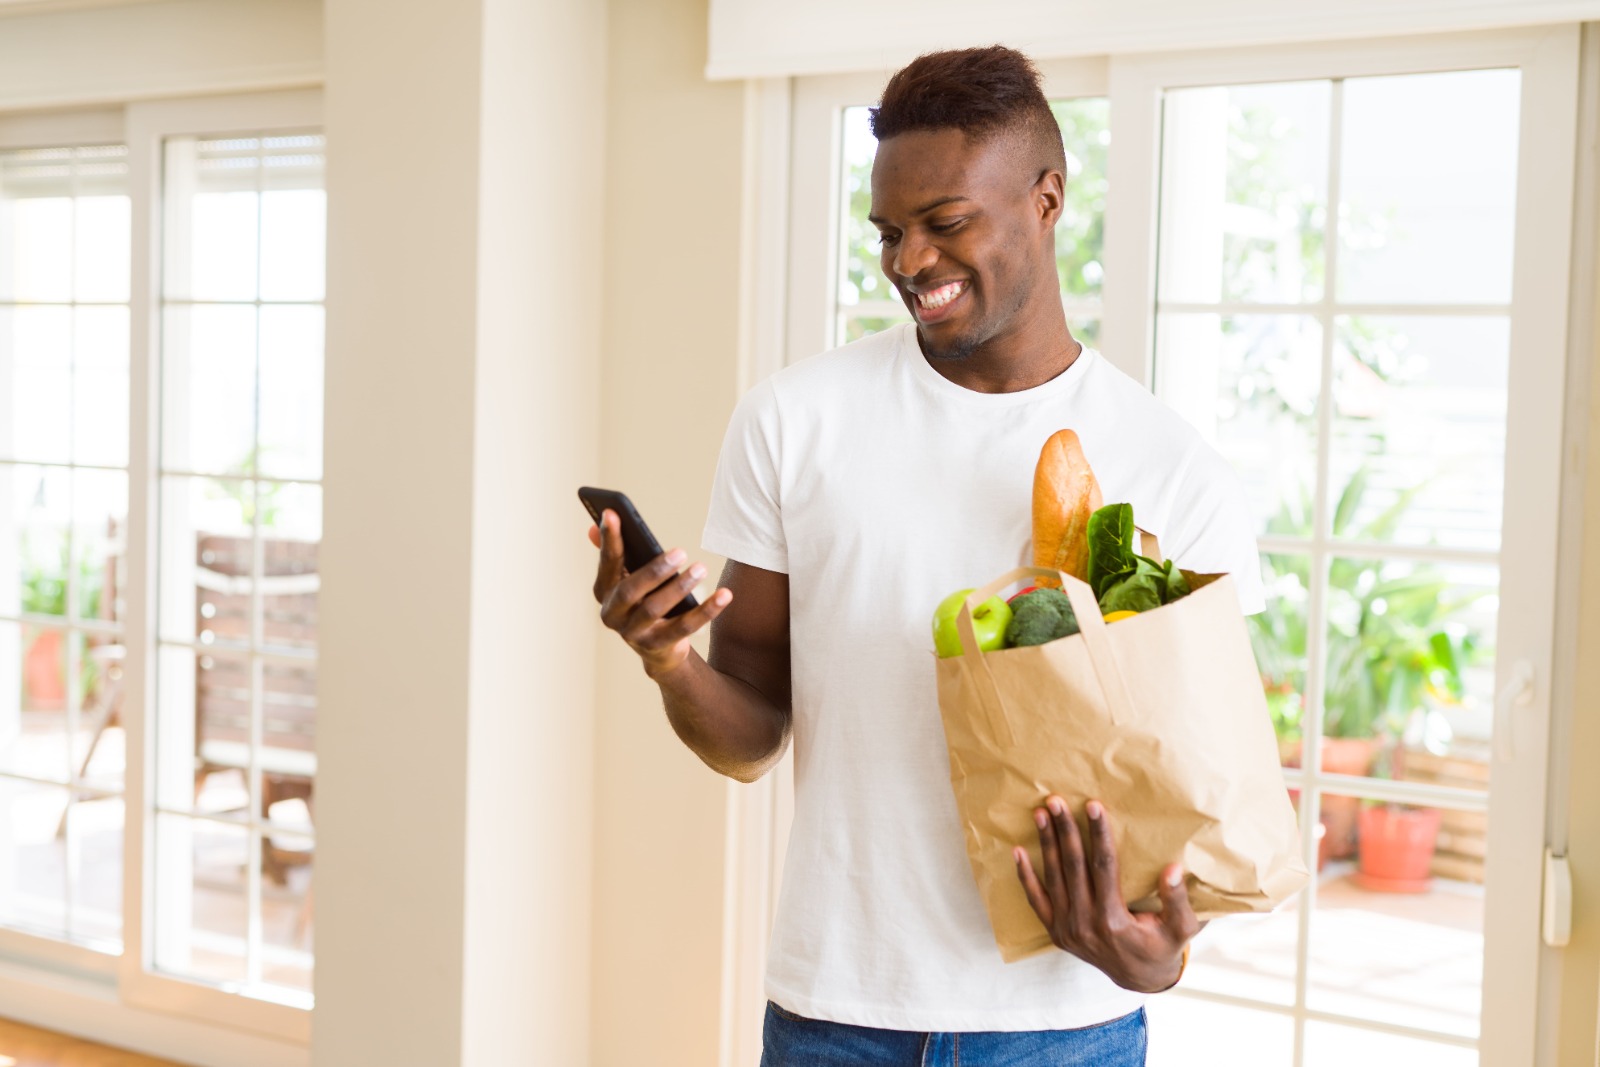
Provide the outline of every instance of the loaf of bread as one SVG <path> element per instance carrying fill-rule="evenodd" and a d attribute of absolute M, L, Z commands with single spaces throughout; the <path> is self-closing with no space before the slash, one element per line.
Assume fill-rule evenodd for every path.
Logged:
<path fill-rule="evenodd" d="M 1033 541 L 1035 566 L 1062 571 L 1084 580 L 1088 578 L 1088 550 L 1087 527 L 1090 515 L 1102 506 L 1101 490 L 1074 431 L 1063 429 L 1052 435 L 1044 445 L 1036 468 L 1033 495 Z M 1040 585 L 1055 586 L 1060 583 L 1041 579 Z"/>

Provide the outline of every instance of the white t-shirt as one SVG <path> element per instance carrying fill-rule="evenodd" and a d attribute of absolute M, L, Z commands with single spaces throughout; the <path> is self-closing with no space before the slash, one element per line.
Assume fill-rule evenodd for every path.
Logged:
<path fill-rule="evenodd" d="M 955 385 L 928 365 L 908 323 L 788 367 L 749 391 L 732 416 L 718 466 L 702 545 L 708 551 L 789 577 L 795 777 L 794 818 L 769 956 L 766 995 L 789 1011 L 813 1018 L 898 1030 L 943 1032 L 1066 1029 L 1098 1024 L 1138 1009 L 1145 997 L 1119 988 L 1098 969 L 1061 950 L 1006 965 L 1000 956 L 970 868 L 951 787 L 932 659 L 931 619 L 936 605 L 953 590 L 978 586 L 1031 559 L 1032 481 L 1041 446 L 1059 428 L 1076 429 L 1107 502 L 1130 502 L 1138 525 L 1158 535 L 1164 554 L 1193 571 L 1234 573 L 1246 612 L 1263 606 L 1259 564 L 1245 494 L 1230 467 L 1184 420 L 1091 349 L 1050 382 L 1021 392 L 988 395 Z"/>

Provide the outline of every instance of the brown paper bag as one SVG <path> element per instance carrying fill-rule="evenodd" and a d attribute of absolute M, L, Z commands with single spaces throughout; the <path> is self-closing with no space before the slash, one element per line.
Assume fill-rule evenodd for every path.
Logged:
<path fill-rule="evenodd" d="M 1195 575 L 1188 597 L 1107 626 L 1090 587 L 1071 575 L 1059 574 L 1082 633 L 1035 646 L 978 653 L 970 611 L 1020 578 L 1056 577 L 1054 571 L 1022 566 L 969 595 L 956 620 L 965 653 L 937 660 L 938 696 L 948 745 L 952 780 L 972 868 L 1004 961 L 1012 962 L 1054 947 L 1019 883 L 1011 849 L 1024 844 L 1041 871 L 1034 811 L 1051 792 L 1062 796 L 1081 822 L 1085 801 L 1098 798 L 1111 815 L 1124 899 L 1133 910 L 1160 910 L 1156 890 L 1161 869 L 1178 860 L 1184 867 L 1190 901 L 1201 920 L 1232 913 L 1270 910 L 1300 889 L 1310 876 L 1300 856 L 1299 831 L 1280 767 L 1276 742 L 1233 581 L 1226 575 Z"/>

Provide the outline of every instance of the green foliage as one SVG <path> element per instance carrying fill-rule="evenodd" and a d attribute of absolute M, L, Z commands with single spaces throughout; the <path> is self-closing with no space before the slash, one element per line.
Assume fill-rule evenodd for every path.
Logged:
<path fill-rule="evenodd" d="M 1150 610 L 1189 594 L 1190 590 L 1187 580 L 1171 561 L 1160 562 L 1134 553 L 1133 543 L 1136 532 L 1131 504 L 1117 503 L 1097 509 L 1089 518 L 1086 535 L 1089 543 L 1089 582 L 1104 613 L 1126 610 L 1141 612 Z"/>
<path fill-rule="evenodd" d="M 1463 672 L 1485 659 L 1490 652 L 1461 619 L 1487 592 L 1461 589 L 1436 566 L 1423 563 L 1402 574 L 1385 561 L 1336 557 L 1329 563 L 1327 651 L 1324 696 L 1324 732 L 1331 737 L 1397 737 L 1413 713 L 1430 705 L 1460 701 L 1464 693 Z M 1301 699 L 1308 662 L 1306 605 L 1278 602 L 1248 620 L 1274 726 L 1282 739 L 1299 738 L 1304 710 Z M 1365 541 L 1389 540 L 1425 483 L 1412 487 L 1376 517 L 1356 528 L 1353 524 L 1370 479 L 1364 466 L 1351 475 L 1333 510 L 1333 535 Z M 1267 526 L 1268 535 L 1310 537 L 1311 492 L 1303 488 L 1298 500 L 1285 503 Z M 1270 556 L 1269 584 L 1308 590 L 1311 582 L 1308 556 Z"/>
<path fill-rule="evenodd" d="M 1088 543 L 1088 581 L 1098 600 L 1102 599 L 1113 583 L 1134 573 L 1136 567 L 1133 541 L 1135 530 L 1131 504 L 1116 503 L 1103 506 L 1091 515 L 1086 528 Z"/>
<path fill-rule="evenodd" d="M 1103 97 L 1055 101 L 1050 106 L 1061 128 L 1067 164 L 1062 216 L 1057 227 L 1056 252 L 1057 269 L 1061 291 L 1070 298 L 1095 299 L 1102 293 L 1105 206 L 1107 191 L 1107 165 L 1109 141 L 1109 101 Z"/>
<path fill-rule="evenodd" d="M 21 608 L 24 613 L 63 616 L 67 615 L 68 575 L 72 569 L 67 542 L 62 539 L 56 552 L 50 553 L 49 563 L 41 562 L 43 554 L 24 550 L 25 563 L 22 577 Z M 82 617 L 98 617 L 103 581 L 102 570 L 84 554 L 78 561 L 77 576 Z"/>

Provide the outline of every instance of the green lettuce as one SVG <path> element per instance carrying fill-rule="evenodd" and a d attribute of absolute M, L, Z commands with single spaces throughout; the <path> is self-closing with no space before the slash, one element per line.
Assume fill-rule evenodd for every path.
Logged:
<path fill-rule="evenodd" d="M 1103 506 L 1091 515 L 1087 529 L 1089 544 L 1089 581 L 1104 614 L 1126 610 L 1144 612 L 1187 596 L 1191 588 L 1184 574 L 1169 560 L 1161 562 L 1136 554 L 1133 548 L 1133 540 L 1136 535 L 1131 505 L 1122 503 Z"/>

